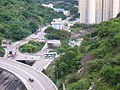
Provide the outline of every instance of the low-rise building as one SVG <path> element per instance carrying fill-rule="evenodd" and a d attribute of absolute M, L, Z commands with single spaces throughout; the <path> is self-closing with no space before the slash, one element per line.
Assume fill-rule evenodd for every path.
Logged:
<path fill-rule="evenodd" d="M 68 11 L 63 11 L 63 14 L 66 16 L 70 16 L 70 11 L 66 10 Z"/>
<path fill-rule="evenodd" d="M 54 11 L 59 12 L 64 12 L 66 10 L 59 8 L 54 8 Z"/>
<path fill-rule="evenodd" d="M 50 8 L 53 8 L 53 4 L 49 3 L 50 4 L 42 4 L 42 6 Z"/>
<path fill-rule="evenodd" d="M 62 29 L 66 30 L 67 28 L 67 21 L 66 20 L 62 20 L 62 18 L 57 18 L 59 19 L 53 19 L 53 21 L 51 23 L 52 27 L 56 29 L 61 29 L 62 31 Z"/>
<path fill-rule="evenodd" d="M 62 13 L 66 16 L 70 16 L 70 11 L 69 10 L 65 10 L 60 8 L 54 8 L 53 7 L 54 11 L 59 12 L 64 12 Z"/>
<path fill-rule="evenodd" d="M 60 40 L 50 40 L 48 41 L 47 42 L 48 48 L 52 48 L 51 49 L 57 48 L 61 46 L 61 44 Z"/>
<path fill-rule="evenodd" d="M 7 45 L 12 43 L 12 41 L 7 39 L 3 40 L 2 41 L 2 45 L 1 46 L 5 48 L 7 47 Z"/>

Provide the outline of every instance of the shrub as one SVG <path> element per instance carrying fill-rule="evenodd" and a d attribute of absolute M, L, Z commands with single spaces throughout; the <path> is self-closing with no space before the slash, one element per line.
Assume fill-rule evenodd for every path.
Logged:
<path fill-rule="evenodd" d="M 19 50 L 23 53 L 35 53 L 41 50 L 45 44 L 45 42 L 36 42 L 32 40 L 31 39 L 28 43 L 28 44 L 21 45 L 19 48 Z"/>
<path fill-rule="evenodd" d="M 81 79 L 75 83 L 73 83 L 69 85 L 69 90 L 87 90 L 88 89 L 90 84 L 90 80 L 83 78 Z"/>
<path fill-rule="evenodd" d="M 116 88 L 116 90 L 120 90 L 120 83 L 117 83 Z"/>
<path fill-rule="evenodd" d="M 51 27 L 48 28 L 44 31 L 48 34 L 46 34 L 46 38 L 51 39 L 56 39 L 59 40 L 57 39 L 62 40 L 69 40 L 70 34 L 68 31 L 55 29 Z"/>
<path fill-rule="evenodd" d="M 5 53 L 5 51 L 0 45 L 0 57 L 3 57 Z"/>
<path fill-rule="evenodd" d="M 118 66 L 112 66 L 114 67 L 110 66 L 105 66 L 107 67 L 103 67 L 101 71 L 101 74 L 104 79 L 105 80 L 109 83 L 114 84 L 120 83 L 120 67 Z"/>
<path fill-rule="evenodd" d="M 94 60 L 96 61 L 92 61 L 88 62 L 88 66 L 89 64 L 88 68 L 90 72 L 95 72 L 100 70 L 104 64 L 104 60 Z"/>

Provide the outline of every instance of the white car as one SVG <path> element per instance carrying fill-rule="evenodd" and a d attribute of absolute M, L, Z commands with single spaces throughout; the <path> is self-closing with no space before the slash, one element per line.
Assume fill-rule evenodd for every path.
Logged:
<path fill-rule="evenodd" d="M 9 83 L 9 80 L 5 80 L 4 82 L 4 86 L 5 85 Z"/>

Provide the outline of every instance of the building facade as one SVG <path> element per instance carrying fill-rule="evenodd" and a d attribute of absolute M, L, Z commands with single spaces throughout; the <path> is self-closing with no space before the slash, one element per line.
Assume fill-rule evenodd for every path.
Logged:
<path fill-rule="evenodd" d="M 79 0 L 79 7 L 80 19 L 80 23 L 92 24 L 96 24 L 101 22 L 106 21 L 112 18 L 115 18 L 120 11 L 120 0 Z"/>
<path fill-rule="evenodd" d="M 53 19 L 53 21 L 51 23 L 52 27 L 56 29 L 65 30 L 68 28 L 67 22 L 68 23 L 66 20 L 62 20 L 62 18 L 56 18 L 58 19 Z"/>

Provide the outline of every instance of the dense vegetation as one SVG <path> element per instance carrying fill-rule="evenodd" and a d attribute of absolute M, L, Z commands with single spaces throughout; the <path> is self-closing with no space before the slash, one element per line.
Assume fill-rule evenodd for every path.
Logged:
<path fill-rule="evenodd" d="M 68 20 L 73 21 L 80 18 L 80 13 L 76 13 Z"/>
<path fill-rule="evenodd" d="M 66 10 L 70 10 L 70 14 L 73 15 L 76 13 L 77 15 L 78 11 L 78 8 L 76 7 L 75 6 L 72 2 L 62 2 L 60 3 L 55 5 L 54 7 L 57 8 L 62 8 Z"/>
<path fill-rule="evenodd" d="M 116 16 L 119 17 L 120 17 L 120 13 Z"/>
<path fill-rule="evenodd" d="M 0 45 L 0 57 L 3 57 L 5 53 L 5 51 Z"/>
<path fill-rule="evenodd" d="M 34 0 L 0 0 L 0 37 L 3 37 L 8 38 L 14 40 L 19 40 L 29 35 L 37 30 L 39 26 L 47 23 L 51 22 L 53 18 L 61 17 L 64 18 L 66 17 L 61 13 L 56 12 L 51 9 L 47 8 L 46 8 L 42 6 L 38 3 L 34 2 L 36 0 L 32 1 Z"/>
<path fill-rule="evenodd" d="M 76 0 L 34 0 L 40 3 L 56 3 L 56 4 L 60 2 L 71 3 L 75 5 L 79 4 L 78 3 L 78 1 Z"/>
<path fill-rule="evenodd" d="M 55 29 L 55 28 L 50 27 L 45 30 L 46 35 L 44 36 L 48 39 L 52 39 L 51 40 L 53 39 L 60 40 L 62 44 L 60 47 L 53 51 L 56 51 L 58 53 L 63 53 L 65 49 L 69 47 L 68 42 L 69 44 L 70 34 L 68 31 Z"/>
<path fill-rule="evenodd" d="M 78 8 L 75 6 L 78 6 L 78 1 L 76 0 L 55 0 L 58 1 L 64 1 L 56 4 L 54 4 L 55 9 L 56 8 L 62 8 L 66 10 L 69 10 L 71 15 L 72 15 L 71 20 L 70 18 L 71 21 L 76 19 L 77 18 L 81 17 L 80 16 L 80 14 L 78 12 Z"/>
<path fill-rule="evenodd" d="M 5 53 L 5 50 L 0 46 L 0 57 L 3 57 Z M 0 45 L 2 44 L 2 40 L 4 39 L 2 37 L 0 37 Z M 1 36 L 1 35 L 0 35 Z"/>
<path fill-rule="evenodd" d="M 97 25 L 95 24 L 81 24 L 77 23 L 72 26 L 71 27 L 72 32 L 73 31 L 80 30 L 84 30 L 89 28 L 93 28 Z"/>
<path fill-rule="evenodd" d="M 116 18 L 109 21 L 104 22 L 96 26 L 96 27 L 95 31 L 91 34 L 84 36 L 84 41 L 83 41 L 81 46 L 79 47 L 75 47 L 67 49 L 66 50 L 63 55 L 62 55 L 58 58 L 50 65 L 48 69 L 44 71 L 57 85 L 60 89 L 61 88 L 61 84 L 64 83 L 66 87 L 67 90 L 88 90 L 88 89 L 91 85 L 95 86 L 93 88 L 93 90 L 119 90 L 120 88 L 120 22 L 120 18 Z"/>
<path fill-rule="evenodd" d="M 71 21 L 77 19 L 75 18 L 79 18 L 80 17 L 78 12 L 78 8 L 76 7 L 78 4 L 78 0 L 36 0 L 40 3 L 52 3 L 54 6 L 54 8 L 61 8 L 67 10 L 69 10 L 71 15 L 72 15 Z"/>
<path fill-rule="evenodd" d="M 26 44 L 22 45 L 19 47 L 20 52 L 25 53 L 35 53 L 41 50 L 45 44 L 45 42 L 38 42 L 31 40 Z"/>
<path fill-rule="evenodd" d="M 47 32 L 46 37 L 49 39 L 53 39 L 64 40 L 68 40 L 70 36 L 69 32 L 68 32 L 64 30 L 58 30 L 51 27 L 50 27 L 46 29 L 45 32 L 46 34 Z"/>

